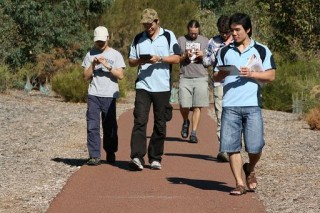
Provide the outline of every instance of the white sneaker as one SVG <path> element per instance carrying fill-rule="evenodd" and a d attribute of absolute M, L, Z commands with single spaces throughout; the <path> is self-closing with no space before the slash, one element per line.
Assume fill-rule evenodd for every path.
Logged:
<path fill-rule="evenodd" d="M 161 165 L 159 161 L 153 161 L 151 164 L 151 169 L 156 170 L 161 170 Z"/>
<path fill-rule="evenodd" d="M 143 169 L 143 164 L 142 166 L 141 162 L 139 158 L 136 158 L 132 159 L 129 163 L 129 168 L 132 170 L 138 171 L 142 171 Z"/>

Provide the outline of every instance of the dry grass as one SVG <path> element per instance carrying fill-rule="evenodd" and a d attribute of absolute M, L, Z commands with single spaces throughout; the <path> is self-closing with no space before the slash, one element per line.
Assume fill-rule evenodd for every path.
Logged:
<path fill-rule="evenodd" d="M 315 129 L 320 130 L 320 105 L 312 109 L 307 113 L 306 118 L 306 122 L 309 124 L 310 128 L 314 130 Z"/>

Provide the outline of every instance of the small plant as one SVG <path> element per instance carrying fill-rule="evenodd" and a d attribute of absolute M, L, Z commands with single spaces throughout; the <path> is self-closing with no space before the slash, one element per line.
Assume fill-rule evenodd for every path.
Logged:
<path fill-rule="evenodd" d="M 61 96 L 67 101 L 74 102 L 86 102 L 88 83 L 84 81 L 82 76 L 83 70 L 81 66 L 79 65 L 73 65 L 65 70 L 60 72 L 54 76 L 51 82 L 52 86 L 52 90 L 54 91 Z"/>
<path fill-rule="evenodd" d="M 320 105 L 318 105 L 318 106 L 312 109 L 306 114 L 306 118 L 305 119 L 309 125 L 311 129 L 315 129 L 320 130 Z"/>
<path fill-rule="evenodd" d="M 4 92 L 9 88 L 11 87 L 11 79 L 10 81 L 11 77 L 9 70 L 7 66 L 2 66 L 1 64 L 0 69 L 0 92 Z"/>

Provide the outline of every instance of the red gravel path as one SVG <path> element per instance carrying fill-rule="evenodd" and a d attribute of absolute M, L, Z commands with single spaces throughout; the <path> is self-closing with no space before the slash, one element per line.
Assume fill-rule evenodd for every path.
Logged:
<path fill-rule="evenodd" d="M 234 180 L 228 163 L 220 163 L 215 160 L 218 150 L 218 145 L 215 133 L 215 123 L 208 115 L 208 109 L 203 110 L 199 128 L 197 132 L 199 140 L 199 144 L 190 144 L 180 138 L 180 132 L 182 121 L 177 105 L 175 104 L 173 118 L 167 125 L 167 138 L 165 144 L 165 152 L 162 163 L 162 170 L 158 171 L 149 169 L 147 164 L 143 171 L 139 172 L 129 171 L 127 166 L 130 159 L 130 138 L 133 122 L 132 109 L 119 117 L 119 149 L 115 165 L 104 164 L 94 167 L 84 166 L 71 176 L 63 190 L 52 202 L 47 212 L 61 213 L 66 212 L 106 212 L 110 213 L 133 212 L 166 212 L 184 213 L 191 212 L 235 212 L 239 213 L 258 212 L 267 212 L 255 193 L 250 193 L 240 196 L 230 196 L 229 192 L 234 188 Z M 153 120 L 151 115 L 148 127 L 148 136 L 151 135 Z"/>

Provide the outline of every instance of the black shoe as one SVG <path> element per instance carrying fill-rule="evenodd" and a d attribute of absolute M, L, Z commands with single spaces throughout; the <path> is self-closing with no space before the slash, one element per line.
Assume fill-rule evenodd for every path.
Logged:
<path fill-rule="evenodd" d="M 188 119 L 186 122 L 185 120 L 182 126 L 181 134 L 182 138 L 187 138 L 189 134 L 189 128 L 190 122 Z"/>
<path fill-rule="evenodd" d="M 196 135 L 190 135 L 190 141 L 188 142 L 193 143 L 198 143 L 198 140 Z"/>
<path fill-rule="evenodd" d="M 114 162 L 115 164 L 116 158 L 116 156 L 114 152 L 110 152 L 112 153 L 107 153 L 107 159 L 106 157 L 107 163 L 113 164 Z"/>
<path fill-rule="evenodd" d="M 87 165 L 94 166 L 100 165 L 101 163 L 101 162 L 100 158 L 92 158 L 90 157 L 87 162 Z"/>
<path fill-rule="evenodd" d="M 220 152 L 217 156 L 218 163 L 219 162 L 228 162 L 229 160 L 227 153 L 223 152 Z"/>

